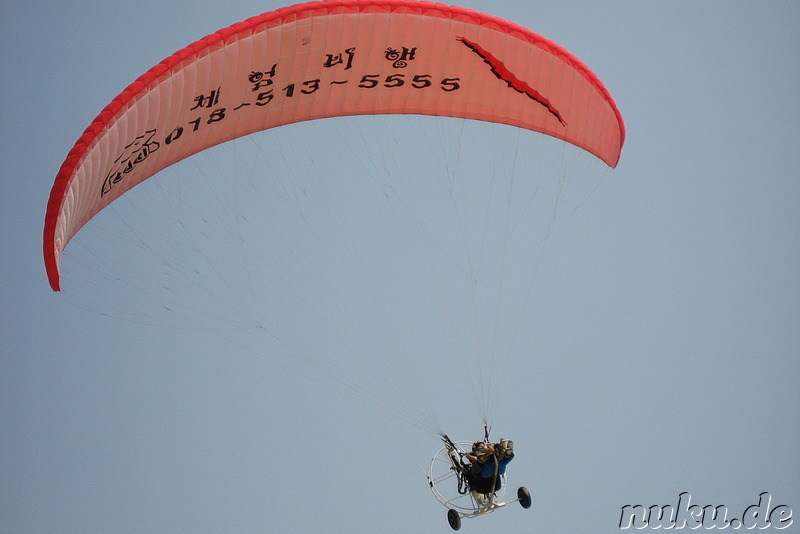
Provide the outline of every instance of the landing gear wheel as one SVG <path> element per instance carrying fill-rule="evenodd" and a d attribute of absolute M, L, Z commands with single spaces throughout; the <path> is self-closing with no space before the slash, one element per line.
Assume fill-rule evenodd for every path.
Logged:
<path fill-rule="evenodd" d="M 524 487 L 520 487 L 517 492 L 517 495 L 521 506 L 526 509 L 530 508 L 532 501 L 531 495 L 529 491 Z"/>
<path fill-rule="evenodd" d="M 449 508 L 447 515 L 448 522 L 451 528 L 456 531 L 460 529 L 461 525 L 461 519 L 459 513 L 455 510 Z"/>

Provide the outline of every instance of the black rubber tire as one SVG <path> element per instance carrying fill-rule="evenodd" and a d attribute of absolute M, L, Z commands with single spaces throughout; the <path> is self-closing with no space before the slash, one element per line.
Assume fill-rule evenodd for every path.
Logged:
<path fill-rule="evenodd" d="M 521 506 L 526 509 L 530 508 L 532 504 L 532 500 L 530 492 L 524 487 L 519 487 L 517 493 L 517 495 Z"/>
<path fill-rule="evenodd" d="M 456 510 L 449 509 L 447 515 L 448 522 L 451 528 L 456 531 L 460 529 L 461 525 L 461 518 L 459 514 Z"/>

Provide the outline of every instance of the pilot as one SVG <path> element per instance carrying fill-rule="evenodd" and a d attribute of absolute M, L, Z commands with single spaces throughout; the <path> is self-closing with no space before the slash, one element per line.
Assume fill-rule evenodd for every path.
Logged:
<path fill-rule="evenodd" d="M 484 495 L 500 490 L 502 483 L 502 476 L 505 472 L 507 464 L 514 458 L 513 442 L 501 437 L 500 443 L 487 443 L 478 441 L 473 444 L 472 452 L 465 455 L 471 463 L 469 477 L 471 490 Z"/>

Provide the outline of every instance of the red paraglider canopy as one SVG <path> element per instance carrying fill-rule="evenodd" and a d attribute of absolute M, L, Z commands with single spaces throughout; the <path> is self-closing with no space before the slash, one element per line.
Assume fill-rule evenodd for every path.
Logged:
<path fill-rule="evenodd" d="M 468 9 L 414 0 L 329 0 L 296 5 L 260 15 L 216 32 L 171 55 L 131 84 L 100 113 L 72 148 L 57 175 L 47 207 L 44 231 L 44 259 L 51 287 L 59 291 L 59 259 L 68 242 L 85 223 L 116 198 L 164 168 L 211 146 L 265 129 L 296 122 L 336 116 L 397 113 L 449 116 L 501 123 L 541 132 L 581 147 L 613 167 L 618 162 L 625 135 L 622 117 L 604 85 L 582 62 L 560 46 L 516 24 Z"/>

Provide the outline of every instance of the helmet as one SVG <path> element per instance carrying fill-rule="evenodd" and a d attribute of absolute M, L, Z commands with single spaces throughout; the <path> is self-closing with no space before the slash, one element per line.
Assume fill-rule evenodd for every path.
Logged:
<path fill-rule="evenodd" d="M 489 458 L 493 451 L 488 449 L 488 444 L 482 441 L 477 441 L 473 443 L 472 451 L 473 455 L 477 458 L 478 462 L 483 463 Z"/>
<path fill-rule="evenodd" d="M 513 441 L 507 440 L 505 438 L 501 438 L 500 442 L 496 447 L 498 458 L 510 458 L 513 454 Z"/>

